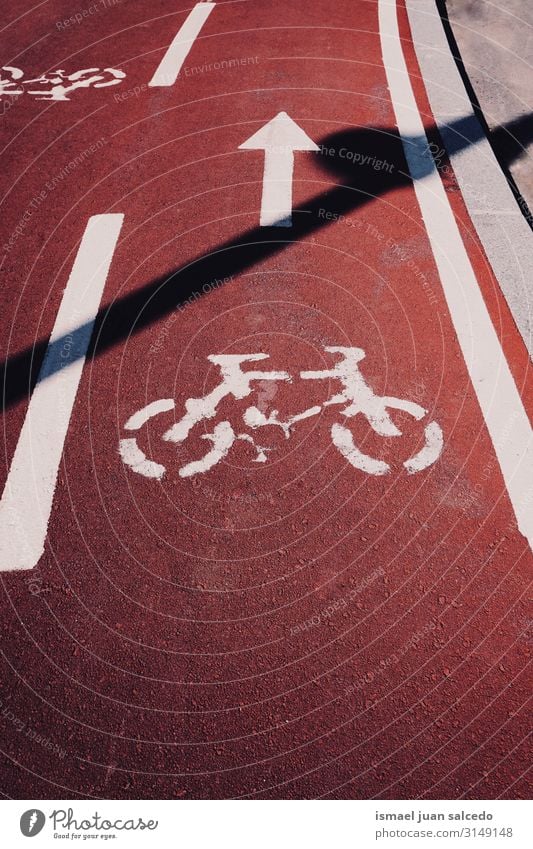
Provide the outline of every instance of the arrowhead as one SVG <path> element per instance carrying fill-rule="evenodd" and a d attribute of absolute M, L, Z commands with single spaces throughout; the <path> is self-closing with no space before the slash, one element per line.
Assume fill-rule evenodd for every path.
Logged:
<path fill-rule="evenodd" d="M 255 133 L 246 141 L 240 145 L 238 149 L 249 150 L 266 149 L 273 150 L 303 150 L 318 151 L 319 147 L 308 136 L 285 112 L 279 112 L 275 117 Z"/>

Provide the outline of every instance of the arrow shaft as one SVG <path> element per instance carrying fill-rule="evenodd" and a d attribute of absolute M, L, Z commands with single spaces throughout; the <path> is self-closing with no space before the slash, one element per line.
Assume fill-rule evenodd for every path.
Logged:
<path fill-rule="evenodd" d="M 294 160 L 294 154 L 290 149 L 278 151 L 266 149 L 264 167 L 262 200 L 260 218 L 260 226 L 292 227 L 292 191 Z"/>

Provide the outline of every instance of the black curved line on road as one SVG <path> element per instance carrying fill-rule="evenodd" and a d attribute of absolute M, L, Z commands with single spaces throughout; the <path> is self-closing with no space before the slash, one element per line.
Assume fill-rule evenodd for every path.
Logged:
<path fill-rule="evenodd" d="M 45 338 L 1 363 L 4 410 L 31 394 L 33 386 L 84 356 L 95 357 L 125 339 L 145 329 L 187 302 L 192 296 L 203 297 L 198 282 L 231 278 L 259 262 L 279 252 L 329 223 L 324 211 L 331 211 L 335 216 L 344 215 L 393 190 L 411 185 L 412 181 L 404 155 L 402 141 L 396 129 L 360 128 L 331 135 L 321 140 L 320 163 L 330 179 L 338 181 L 334 187 L 309 201 L 305 210 L 294 210 L 291 231 L 274 228 L 255 227 L 206 255 L 199 256 L 171 273 L 154 279 L 137 289 L 100 308 L 94 323 L 83 324 L 67 337 L 63 337 L 50 344 Z M 505 150 L 505 164 L 508 165 L 524 152 L 524 146 L 533 140 L 533 120 L 527 115 L 496 129 L 492 134 Z M 428 145 L 425 137 L 406 138 L 404 144 L 413 145 L 418 165 L 414 180 L 421 179 L 430 174 L 435 162 L 432 152 L 445 149 L 435 126 L 427 131 Z M 477 118 L 471 116 L 457 121 L 446 128 L 449 149 L 454 153 L 475 144 L 486 136 Z M 379 169 L 367 165 L 356 165 L 340 153 L 343 148 L 384 163 Z M 446 164 L 438 153 L 437 167 Z"/>

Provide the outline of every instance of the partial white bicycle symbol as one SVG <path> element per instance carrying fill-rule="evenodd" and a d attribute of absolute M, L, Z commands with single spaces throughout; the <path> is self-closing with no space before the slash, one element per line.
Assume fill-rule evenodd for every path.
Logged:
<path fill-rule="evenodd" d="M 68 74 L 62 69 L 51 71 L 32 79 L 26 79 L 22 70 L 13 66 L 5 66 L 0 69 L 0 96 L 5 95 L 12 97 L 26 93 L 33 96 L 39 100 L 66 101 L 70 99 L 67 95 L 78 88 L 102 88 L 120 84 L 126 75 L 122 70 L 110 68 L 90 68 L 78 70 Z"/>
<path fill-rule="evenodd" d="M 236 441 L 242 440 L 252 444 L 256 452 L 255 462 L 266 463 L 270 449 L 257 443 L 254 435 L 261 427 L 274 426 L 280 427 L 288 440 L 297 422 L 318 415 L 325 407 L 339 405 L 343 423 L 333 423 L 330 431 L 333 444 L 353 467 L 371 475 L 384 475 L 392 470 L 388 463 L 363 453 L 354 441 L 353 434 L 344 422 L 360 414 L 364 416 L 375 432 L 382 437 L 400 437 L 402 433 L 390 416 L 389 410 L 399 410 L 422 422 L 428 411 L 417 403 L 391 396 L 377 396 L 369 386 L 358 368 L 366 354 L 360 347 L 328 347 L 323 350 L 341 357 L 332 368 L 318 371 L 301 371 L 299 377 L 304 380 L 337 379 L 344 388 L 321 404 L 313 406 L 284 420 L 279 418 L 279 411 L 275 409 L 267 415 L 256 406 L 248 406 L 241 418 L 250 432 L 237 432 L 228 420 L 217 422 L 211 433 L 204 433 L 201 438 L 211 443 L 211 447 L 202 458 L 188 463 L 179 469 L 179 477 L 186 478 L 205 473 L 226 457 Z M 251 383 L 259 381 L 292 381 L 291 375 L 285 371 L 242 370 L 241 365 L 270 359 L 267 353 L 211 355 L 206 358 L 220 369 L 221 382 L 203 398 L 189 398 L 185 404 L 186 413 L 162 435 L 164 441 L 179 444 L 184 443 L 193 428 L 201 422 L 215 418 L 221 401 L 228 396 L 240 401 L 253 393 Z M 436 422 L 432 421 L 424 425 L 424 444 L 418 452 L 402 463 L 409 474 L 420 472 L 435 463 L 443 448 L 443 432 Z M 123 462 L 135 472 L 145 477 L 161 479 L 166 471 L 164 466 L 146 457 L 134 437 L 120 439 L 119 450 Z M 174 399 L 160 399 L 145 406 L 130 417 L 124 427 L 126 431 L 138 431 L 152 418 L 175 408 Z"/>

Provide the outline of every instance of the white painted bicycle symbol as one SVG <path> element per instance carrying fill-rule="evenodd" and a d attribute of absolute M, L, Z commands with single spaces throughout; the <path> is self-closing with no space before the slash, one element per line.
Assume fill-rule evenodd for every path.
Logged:
<path fill-rule="evenodd" d="M 120 84 L 126 75 L 122 70 L 111 68 L 86 68 L 68 74 L 62 69 L 47 72 L 38 77 L 30 79 L 24 78 L 24 72 L 19 68 L 12 66 L 5 66 L 0 69 L 0 96 L 5 95 L 13 97 L 26 93 L 33 96 L 38 100 L 65 101 L 69 100 L 68 94 L 79 88 L 102 88 Z"/>
<path fill-rule="evenodd" d="M 270 449 L 257 443 L 254 434 L 265 426 L 278 426 L 288 440 L 297 422 L 318 415 L 324 407 L 339 405 L 343 423 L 333 423 L 330 431 L 333 444 L 353 467 L 371 475 L 384 475 L 392 470 L 388 463 L 363 453 L 355 443 L 352 432 L 344 422 L 360 414 L 364 416 L 374 431 L 382 437 L 401 437 L 402 433 L 391 417 L 389 410 L 399 410 L 422 422 L 428 411 L 417 403 L 391 396 L 377 396 L 369 386 L 358 368 L 366 354 L 360 347 L 328 347 L 323 350 L 341 357 L 332 368 L 318 371 L 301 371 L 299 377 L 304 380 L 338 379 L 343 389 L 320 405 L 313 406 L 284 420 L 280 419 L 278 410 L 272 410 L 268 416 L 256 406 L 249 406 L 243 413 L 243 422 L 250 432 L 237 432 L 228 420 L 217 422 L 212 431 L 201 436 L 212 445 L 202 458 L 188 463 L 179 469 L 179 477 L 186 478 L 205 473 L 226 457 L 238 439 L 251 443 L 256 451 L 255 463 L 267 462 Z M 251 383 L 259 381 L 292 381 L 291 375 L 285 371 L 242 370 L 241 365 L 270 359 L 267 353 L 248 354 L 210 355 L 207 359 L 220 369 L 221 381 L 206 397 L 187 399 L 184 416 L 162 435 L 164 441 L 179 444 L 184 443 L 193 428 L 201 422 L 215 418 L 221 401 L 228 396 L 240 401 L 253 393 Z M 424 446 L 402 464 L 409 474 L 420 472 L 435 463 L 443 448 L 443 432 L 436 422 L 432 421 L 424 425 Z M 166 471 L 164 466 L 146 457 L 133 436 L 120 439 L 119 450 L 123 462 L 136 473 L 149 478 L 161 479 Z M 139 431 L 151 418 L 174 409 L 174 399 L 160 399 L 145 406 L 130 417 L 124 427 L 126 431 Z"/>

